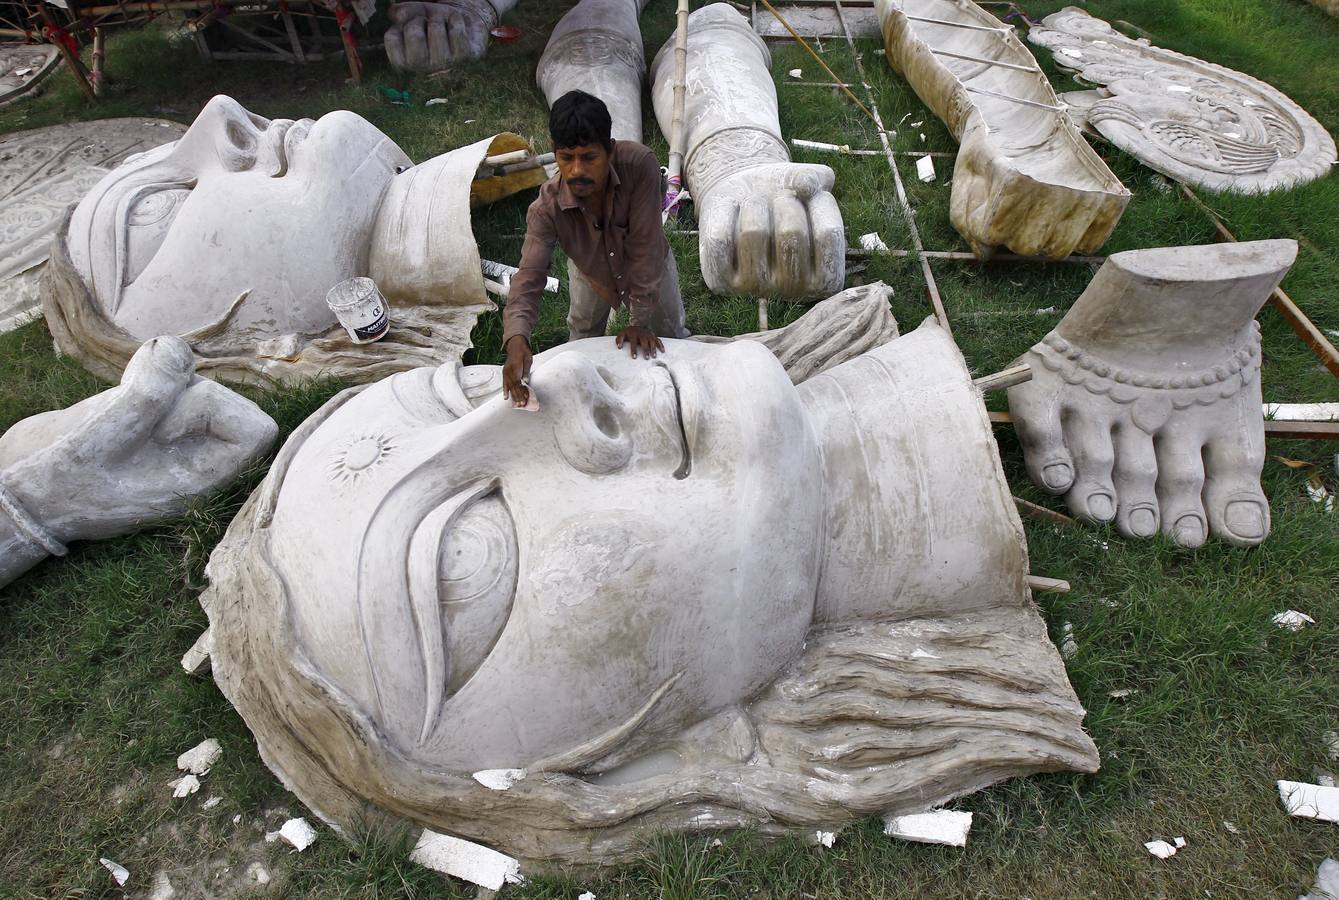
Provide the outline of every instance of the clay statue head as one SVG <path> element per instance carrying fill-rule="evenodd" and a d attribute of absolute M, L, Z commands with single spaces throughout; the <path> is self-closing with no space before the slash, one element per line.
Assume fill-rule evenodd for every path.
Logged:
<path fill-rule="evenodd" d="M 295 381 L 320 375 L 365 379 L 399 361 L 399 370 L 455 357 L 465 347 L 475 315 L 488 308 L 469 212 L 471 207 L 544 180 L 542 167 L 498 177 L 475 177 L 486 156 L 527 147 L 516 135 L 501 134 L 415 165 L 391 139 L 352 111 L 334 111 L 316 120 L 263 119 L 223 95 L 209 101 L 181 139 L 132 158 L 105 176 L 78 204 L 52 246 L 52 261 L 43 287 L 44 311 L 58 345 L 98 374 L 114 378 L 144 338 L 162 334 L 180 335 L 193 347 L 201 373 L 225 379 Z M 371 276 L 392 307 L 392 337 L 369 350 L 348 342 L 326 302 L 328 289 L 351 276 Z M 418 337 L 394 332 L 396 320 L 418 330 Z"/>
<path fill-rule="evenodd" d="M 1059 661 L 1027 597 L 1021 531 L 999 468 L 984 411 L 952 341 L 933 325 L 795 386 L 770 351 L 749 341 L 720 346 L 672 340 L 658 361 L 633 360 L 602 338 L 577 342 L 537 356 L 531 379 L 540 410 L 513 410 L 492 367 L 419 369 L 340 396 L 296 432 L 210 562 L 211 589 L 202 600 L 213 625 L 215 677 L 254 730 L 266 760 L 317 813 L 341 823 L 375 810 L 500 844 L 524 857 L 603 862 L 626 856 L 651 829 L 836 821 L 962 792 L 1011 773 L 1096 764 Z M 953 682 L 962 665 L 989 667 L 991 677 L 959 685 L 976 703 L 1062 718 L 1033 734 L 995 716 L 963 717 L 934 685 Z M 849 712 L 881 691 L 921 694 L 916 715 Z M 481 787 L 470 775 L 504 767 L 533 773 L 504 793 Z M 962 720 L 948 750 L 938 729 L 913 737 L 918 719 Z M 895 765 L 910 744 L 926 745 L 910 756 L 943 759 L 924 770 Z M 875 749 L 837 748 L 862 728 Z M 889 423 L 885 404 L 900 401 L 906 416 Z"/>
<path fill-rule="evenodd" d="M 316 121 L 269 120 L 249 112 L 231 98 L 219 95 L 207 103 L 181 140 L 150 151 L 111 172 L 77 206 L 69 227 L 69 255 L 108 314 L 129 333 L 144 338 L 163 333 L 184 334 L 220 318 L 243 290 L 252 292 L 234 319 L 237 327 L 266 333 L 318 333 L 328 328 L 332 317 L 324 301 L 324 290 L 347 277 L 365 273 L 373 228 L 383 195 L 394 176 L 413 163 L 394 142 L 361 117 L 346 111 L 333 112 Z"/>

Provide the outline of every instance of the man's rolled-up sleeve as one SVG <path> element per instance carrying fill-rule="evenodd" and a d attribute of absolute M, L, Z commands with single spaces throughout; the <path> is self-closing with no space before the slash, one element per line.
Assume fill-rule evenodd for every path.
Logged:
<path fill-rule="evenodd" d="M 626 300 L 632 326 L 649 327 L 659 302 L 659 295 L 665 272 L 665 261 L 669 248 L 663 229 L 660 212 L 662 199 L 660 170 L 656 158 L 648 152 L 645 165 L 640 167 L 631 193 L 628 235 L 624 246 L 627 286 Z"/>
<path fill-rule="evenodd" d="M 504 326 L 503 345 L 514 336 L 520 335 L 529 343 L 534 326 L 537 321 L 542 294 L 548 275 L 556 239 L 552 208 L 542 195 L 530 205 L 527 215 L 527 226 L 518 272 L 513 275 L 503 317 Z"/>

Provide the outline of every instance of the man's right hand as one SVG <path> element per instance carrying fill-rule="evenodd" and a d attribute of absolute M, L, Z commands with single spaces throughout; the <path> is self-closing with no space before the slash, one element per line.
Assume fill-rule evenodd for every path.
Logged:
<path fill-rule="evenodd" d="M 528 381 L 533 357 L 526 338 L 521 335 L 514 335 L 506 342 L 506 361 L 503 368 L 503 383 L 504 393 L 515 405 L 524 406 L 529 398 L 529 389 L 524 382 Z"/>

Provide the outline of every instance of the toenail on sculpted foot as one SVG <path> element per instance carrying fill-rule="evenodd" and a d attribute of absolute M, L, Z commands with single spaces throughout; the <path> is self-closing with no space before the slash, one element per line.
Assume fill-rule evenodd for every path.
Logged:
<path fill-rule="evenodd" d="M 1062 491 L 1067 489 L 1073 481 L 1073 473 L 1070 465 L 1063 463 L 1054 463 L 1044 467 L 1042 474 L 1047 488 L 1056 491 Z"/>
<path fill-rule="evenodd" d="M 1103 493 L 1093 493 L 1087 499 L 1088 510 L 1092 518 L 1102 522 L 1109 522 L 1115 515 L 1115 506 L 1111 496 Z"/>
<path fill-rule="evenodd" d="M 1196 515 L 1186 515 L 1177 520 L 1174 530 L 1174 539 L 1177 544 L 1187 547 L 1199 547 L 1204 541 L 1206 536 L 1203 521 Z"/>
<path fill-rule="evenodd" d="M 1265 532 L 1264 518 L 1259 503 L 1255 501 L 1233 501 L 1227 505 L 1225 513 L 1225 521 L 1227 526 L 1233 534 L 1240 538 L 1250 540 L 1257 540 L 1263 537 Z"/>
<path fill-rule="evenodd" d="M 1130 530 L 1135 536 L 1142 537 L 1152 536 L 1156 531 L 1158 526 L 1157 517 L 1153 509 L 1147 506 L 1137 508 L 1131 511 L 1128 517 L 1128 525 Z"/>

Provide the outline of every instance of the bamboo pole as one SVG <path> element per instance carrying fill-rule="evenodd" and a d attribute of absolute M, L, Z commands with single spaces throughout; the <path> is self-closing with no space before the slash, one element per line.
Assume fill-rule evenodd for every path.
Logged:
<path fill-rule="evenodd" d="M 95 96 L 101 97 L 105 89 L 105 27 L 96 27 L 94 31 L 94 37 L 92 55 L 92 74 L 91 81 Z"/>
<path fill-rule="evenodd" d="M 666 195 L 662 203 L 662 217 L 666 217 L 676 204 L 682 190 L 685 147 L 685 137 L 683 119 L 686 95 L 686 65 L 689 0 L 678 0 L 676 16 L 675 55 L 675 68 L 669 155 L 668 159 Z"/>
<path fill-rule="evenodd" d="M 65 60 L 79 86 L 89 100 L 97 99 L 92 85 L 87 78 L 87 71 L 77 53 L 72 52 L 65 42 L 56 33 L 61 30 L 52 17 L 46 3 L 41 3 L 39 8 L 41 18 L 54 43 Z"/>

